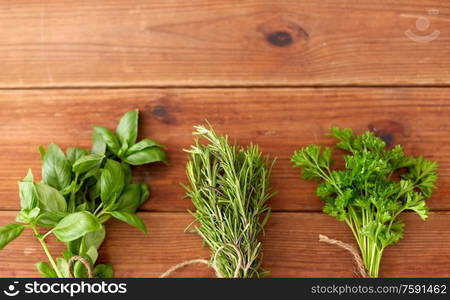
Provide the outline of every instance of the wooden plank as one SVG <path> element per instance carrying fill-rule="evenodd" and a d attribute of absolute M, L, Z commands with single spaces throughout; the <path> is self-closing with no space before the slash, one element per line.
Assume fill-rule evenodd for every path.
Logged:
<path fill-rule="evenodd" d="M 380 0 L 375 3 L 370 0 L 277 1 L 265 0 L 198 0 L 194 1 L 170 0 L 46 1 L 21 0 L 17 1 L 0 1 L 0 64 L 2 68 L 0 75 L 0 87 L 125 86 L 166 86 L 345 85 L 450 85 L 449 18 L 450 3 L 436 0 L 411 1 L 407 0 Z M 416 40 L 428 37 L 435 40 L 423 43 Z M 418 36 L 410 40 L 406 32 Z"/>
<path fill-rule="evenodd" d="M 274 213 L 269 223 L 264 241 L 264 267 L 271 271 L 271 277 L 355 277 L 352 257 L 344 250 L 318 241 L 318 233 L 352 243 L 353 239 L 346 225 L 322 213 Z M 208 258 L 210 250 L 201 247 L 201 238 L 195 234 L 182 233 L 186 226 L 191 222 L 192 218 L 187 213 L 140 213 L 150 230 L 150 235 L 145 237 L 138 231 L 132 229 L 127 225 L 114 221 L 108 224 L 108 240 L 101 249 L 100 261 L 112 263 L 115 268 L 117 277 L 157 277 L 171 266 L 185 260 L 197 258 Z M 402 216 L 406 223 L 406 231 L 404 239 L 397 245 L 389 248 L 385 251 L 381 268 L 381 277 L 450 277 L 450 237 L 448 230 L 450 223 L 450 213 L 432 213 L 428 221 L 422 222 L 416 215 L 406 214 Z M 39 260 L 45 260 L 45 256 L 37 243 L 28 231 L 0 252 L 0 277 L 25 277 L 38 276 L 33 264 Z M 187 267 L 177 272 L 174 276 L 193 277 L 214 276 L 204 265 Z M 0 212 L 0 226 L 14 219 L 14 212 Z M 51 247 L 53 253 L 58 253 L 62 248 L 56 247 L 53 241 Z"/>
<path fill-rule="evenodd" d="M 450 209 L 450 112 L 449 89 L 365 89 L 184 89 L 170 90 L 142 89 L 110 90 L 50 90 L 0 91 L 0 195 L 0 210 L 18 210 L 19 206 L 16 180 L 20 180 L 31 167 L 38 176 L 40 169 L 40 161 L 36 146 L 56 142 L 63 147 L 74 146 L 90 147 L 91 125 L 100 124 L 113 129 L 121 115 L 126 111 L 136 108 L 141 109 L 140 136 L 153 138 L 168 146 L 170 166 L 154 165 L 136 168 L 136 180 L 147 182 L 152 186 L 153 198 L 141 209 L 157 211 L 184 211 L 191 206 L 189 199 L 183 199 L 184 192 L 179 183 L 186 182 L 185 173 L 186 154 L 182 150 L 193 144 L 192 126 L 201 123 L 207 118 L 220 133 L 226 133 L 243 145 L 252 141 L 261 145 L 262 152 L 278 159 L 272 175 L 273 188 L 279 194 L 270 201 L 272 209 L 286 211 L 298 210 L 319 211 L 322 205 L 313 192 L 317 184 L 299 179 L 299 170 L 291 167 L 290 158 L 294 150 L 312 143 L 330 145 L 334 140 L 325 137 L 331 126 L 352 127 L 357 133 L 369 129 L 375 130 L 393 144 L 403 144 L 408 154 L 423 155 L 440 163 L 438 189 L 428 203 L 435 210 Z"/>

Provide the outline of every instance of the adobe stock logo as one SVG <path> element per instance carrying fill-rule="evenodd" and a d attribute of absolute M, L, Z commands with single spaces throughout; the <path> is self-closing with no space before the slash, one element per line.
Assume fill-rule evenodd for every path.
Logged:
<path fill-rule="evenodd" d="M 412 40 L 419 43 L 427 43 L 437 39 L 440 34 L 440 30 L 434 30 L 434 31 L 430 33 L 425 35 L 423 34 L 418 34 L 414 33 L 411 29 L 409 29 L 405 31 L 405 35 Z M 428 30 L 430 26 L 430 22 L 428 18 L 422 16 L 417 18 L 416 23 L 416 27 L 417 31 L 424 33 L 427 29 Z M 428 10 L 428 15 L 435 15 L 439 14 L 439 10 Z"/>
<path fill-rule="evenodd" d="M 14 284 L 12 284 L 8 285 L 7 289 L 4 290 L 3 293 L 8 296 L 13 297 L 13 296 L 17 296 L 20 292 L 19 290 L 16 290 L 16 286 L 19 282 L 18 281 L 14 281 Z"/>

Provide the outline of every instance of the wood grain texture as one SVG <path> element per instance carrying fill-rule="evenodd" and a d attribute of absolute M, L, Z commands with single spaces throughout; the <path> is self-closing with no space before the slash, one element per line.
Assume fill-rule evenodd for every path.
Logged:
<path fill-rule="evenodd" d="M 225 133 L 243 145 L 253 142 L 259 144 L 263 152 L 277 159 L 272 175 L 273 189 L 279 193 L 269 202 L 275 211 L 321 211 L 322 204 L 315 196 L 315 183 L 299 180 L 299 169 L 293 169 L 289 160 L 294 150 L 310 144 L 331 145 L 334 140 L 324 136 L 332 126 L 351 127 L 358 133 L 368 129 L 373 130 L 391 144 L 401 143 L 409 155 L 423 155 L 440 163 L 438 189 L 429 201 L 430 208 L 437 210 L 449 210 L 450 204 L 450 90 L 442 88 L 426 89 L 377 89 L 192 89 L 58 90 L 0 91 L 0 210 L 19 210 L 17 183 L 24 176 L 28 168 L 32 168 L 38 176 L 41 164 L 37 148 L 41 144 L 57 143 L 64 148 L 71 146 L 91 147 L 91 125 L 103 125 L 113 129 L 121 115 L 126 111 L 136 108 L 141 110 L 140 137 L 150 137 L 166 145 L 168 149 L 170 165 L 155 164 L 136 168 L 136 180 L 149 183 L 153 192 L 151 199 L 141 209 L 149 211 L 184 211 L 192 206 L 189 199 L 183 199 L 184 192 L 179 183 L 186 182 L 185 173 L 186 154 L 182 150 L 193 144 L 192 125 L 203 123 L 206 118 L 213 124 L 219 133 Z"/>
<path fill-rule="evenodd" d="M 159 86 L 179 86 L 360 85 L 450 85 L 450 37 L 450 2 L 434 0 L 411 1 L 407 0 L 351 0 L 347 1 L 237 0 L 168 0 L 36 1 L 31 0 L 0 1 L 0 64 L 2 68 L 0 75 L 0 87 Z M 439 35 L 433 42 L 416 42 L 406 36 L 407 30 L 420 37 Z"/>
<path fill-rule="evenodd" d="M 353 238 L 345 224 L 321 213 L 274 213 L 268 225 L 264 245 L 264 267 L 271 271 L 271 277 L 356 277 L 352 259 L 346 251 L 331 245 L 320 243 L 317 238 L 319 233 L 348 242 L 353 243 Z M 185 260 L 209 257 L 209 248 L 201 248 L 201 238 L 195 234 L 182 232 L 192 219 L 187 213 L 140 213 L 151 233 L 146 236 L 124 224 L 114 221 L 107 224 L 108 238 L 100 250 L 100 262 L 113 263 L 117 277 L 157 277 L 171 266 Z M 383 258 L 380 277 L 450 277 L 450 237 L 448 230 L 450 223 L 450 213 L 431 213 L 429 220 L 424 222 L 411 213 L 402 216 L 406 223 L 405 237 L 398 245 L 387 248 Z M 27 232 L 0 252 L 0 277 L 33 277 L 38 276 L 33 263 L 46 258 L 36 240 Z M 173 275 L 175 277 L 213 277 L 213 272 L 203 265 L 184 267 Z M 0 212 L 0 226 L 14 219 L 14 212 Z M 52 242 L 51 249 L 55 255 L 63 249 Z"/>

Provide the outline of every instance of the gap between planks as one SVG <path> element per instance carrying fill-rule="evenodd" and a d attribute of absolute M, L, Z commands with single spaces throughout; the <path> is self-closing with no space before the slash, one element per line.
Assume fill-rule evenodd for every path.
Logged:
<path fill-rule="evenodd" d="M 436 89 L 443 88 L 441 89 L 450 88 L 450 84 L 443 83 L 442 85 L 432 84 L 414 84 L 406 85 L 402 84 L 396 85 L 371 85 L 363 84 L 359 85 L 355 84 L 347 85 L 326 85 L 328 84 L 305 85 L 291 84 L 279 85 L 275 84 L 273 85 L 265 83 L 248 85 L 238 85 L 234 84 L 228 85 L 227 84 L 221 85 L 210 85 L 206 84 L 198 85 L 185 85 L 181 84 L 165 85 L 138 85 L 122 85 L 116 83 L 109 85 L 88 85 L 38 86 L 40 85 L 0 87 L 0 91 L 8 91 L 57 90 L 122 90 L 138 90 L 159 89 L 168 90 L 185 89 L 189 90 L 202 89 L 208 89 L 212 90 L 217 89 L 295 89 L 372 89 L 377 88 L 382 89 L 386 89 L 390 88 L 395 89 L 402 89 L 406 88 L 411 89 L 417 88 L 418 89 L 425 88 Z"/>

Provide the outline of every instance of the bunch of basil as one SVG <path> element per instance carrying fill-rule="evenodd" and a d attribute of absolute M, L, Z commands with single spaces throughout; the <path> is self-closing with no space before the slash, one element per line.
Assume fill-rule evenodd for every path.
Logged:
<path fill-rule="evenodd" d="M 82 257 L 93 267 L 92 273 L 96 277 L 114 277 L 112 265 L 102 264 L 95 265 L 98 255 L 98 249 L 106 237 L 104 224 L 111 216 L 138 228 L 146 233 L 147 229 L 143 222 L 135 213 L 138 207 L 149 198 L 149 189 L 146 183 L 133 183 L 130 165 L 140 165 L 155 162 L 166 162 L 166 157 L 161 144 L 147 138 L 136 143 L 138 130 L 138 109 L 126 113 L 121 119 L 115 133 L 105 127 L 94 126 L 92 151 L 79 148 L 68 148 L 65 153 L 55 144 L 49 145 L 47 149 L 39 147 L 42 160 L 42 182 L 35 182 L 30 169 L 25 178 L 19 182 L 19 187 L 21 210 L 17 217 L 17 223 L 0 227 L 0 249 L 20 235 L 25 228 L 32 229 L 43 248 L 50 263 L 40 262 L 35 265 L 43 277 L 53 278 L 70 277 L 72 273 L 74 277 L 82 278 L 89 276 L 86 268 L 79 260 L 74 264 L 73 271 L 69 269 L 69 261 L 73 256 Z M 50 234 L 54 234 L 58 240 L 65 243 L 67 248 L 60 257 L 55 260 L 49 251 L 45 240 Z M 43 227 L 49 229 L 45 234 L 41 234 L 39 229 Z"/>

